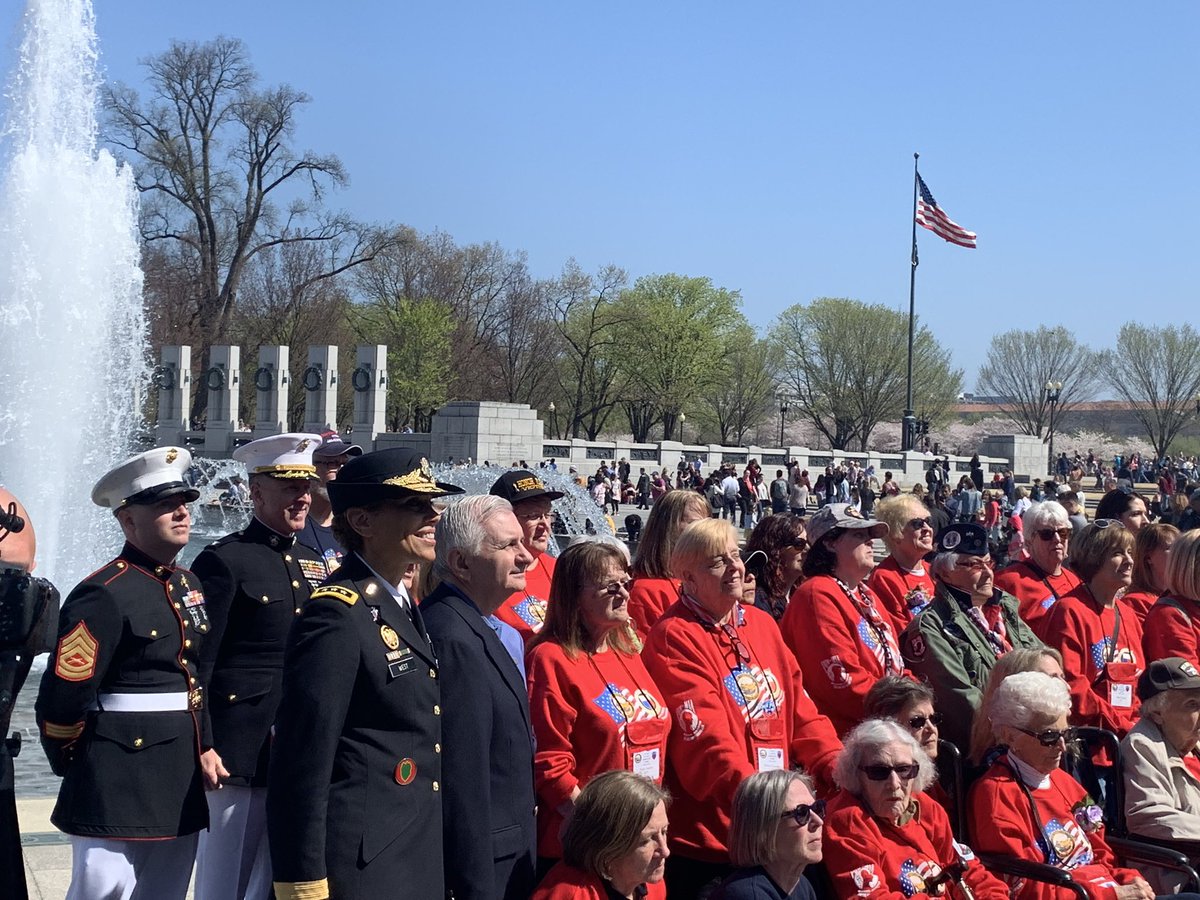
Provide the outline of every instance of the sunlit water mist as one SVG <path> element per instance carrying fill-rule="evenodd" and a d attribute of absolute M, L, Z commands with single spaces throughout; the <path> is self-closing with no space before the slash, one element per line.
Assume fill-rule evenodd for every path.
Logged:
<path fill-rule="evenodd" d="M 105 471 L 133 452 L 148 370 L 137 225 L 138 200 L 132 173 L 97 146 L 97 48 L 92 5 L 88 0 L 28 0 L 21 24 L 23 32 L 15 71 L 9 75 L 0 140 L 0 409 L 0 480 L 23 500 L 38 531 L 38 573 L 50 577 L 64 592 L 115 552 L 121 541 L 111 514 L 90 504 L 90 488 Z"/>

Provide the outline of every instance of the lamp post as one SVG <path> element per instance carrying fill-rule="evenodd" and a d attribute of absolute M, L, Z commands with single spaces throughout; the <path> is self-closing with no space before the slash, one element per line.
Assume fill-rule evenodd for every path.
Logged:
<path fill-rule="evenodd" d="M 1054 449 L 1055 419 L 1056 408 L 1059 402 L 1063 385 L 1061 381 L 1048 381 L 1045 385 L 1045 399 L 1049 406 L 1049 458 L 1050 462 L 1049 473 L 1054 477 L 1056 460 Z"/>
<path fill-rule="evenodd" d="M 551 431 L 554 438 L 558 438 L 558 434 L 556 418 L 556 408 L 555 404 L 552 400 L 548 405 L 548 410 L 551 416 Z"/>
<path fill-rule="evenodd" d="M 680 442 L 683 443 L 684 439 L 684 426 L 686 419 L 686 414 L 681 411 L 679 415 L 680 431 Z"/>
<path fill-rule="evenodd" d="M 789 397 L 785 394 L 779 394 L 778 399 L 780 417 L 779 432 L 779 445 L 782 449 L 784 445 L 784 432 L 785 418 L 789 408 Z"/>

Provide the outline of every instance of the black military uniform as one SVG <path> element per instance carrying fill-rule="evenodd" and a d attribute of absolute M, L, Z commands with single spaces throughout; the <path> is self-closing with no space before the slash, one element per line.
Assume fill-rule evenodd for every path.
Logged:
<path fill-rule="evenodd" d="M 159 564 L 128 543 L 118 557 L 80 583 L 67 598 L 61 610 L 57 649 L 43 676 L 35 708 L 42 742 L 54 772 L 64 777 L 51 822 L 67 834 L 130 839 L 166 838 L 195 833 L 208 826 L 208 816 L 198 758 L 207 730 L 196 656 L 210 628 L 199 580 L 185 569 Z M 155 705 L 153 695 L 180 698 L 175 710 L 137 711 L 131 707 Z"/>
<path fill-rule="evenodd" d="M 200 655 L 200 676 L 207 688 L 213 743 L 230 775 L 226 784 L 265 787 L 270 733 L 280 699 L 284 649 L 289 629 L 313 589 L 327 576 L 324 563 L 315 552 L 288 536 L 279 535 L 256 518 L 244 530 L 227 535 L 206 548 L 196 557 L 192 568 L 203 584 L 213 630 Z"/>
<path fill-rule="evenodd" d="M 295 897 L 376 898 L 400 896 L 438 900 L 443 897 L 441 783 L 441 709 L 437 663 L 417 611 L 410 615 L 356 553 L 350 555 L 325 585 L 316 590 L 293 627 L 286 655 L 282 704 L 278 714 L 268 793 L 268 826 L 276 897 L 283 900 Z"/>

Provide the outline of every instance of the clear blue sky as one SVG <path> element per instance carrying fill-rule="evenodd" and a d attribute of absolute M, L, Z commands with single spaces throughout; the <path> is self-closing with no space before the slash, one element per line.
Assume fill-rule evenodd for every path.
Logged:
<path fill-rule="evenodd" d="M 1120 324 L 1135 316 L 1153 324 L 1195 320 L 1198 280 L 1194 224 L 1199 196 L 1195 166 L 1200 134 L 1196 109 L 1200 6 L 1193 2 L 923 3 L 496 2 L 457 3 L 96 0 L 102 59 L 109 77 L 138 83 L 138 59 L 164 50 L 171 38 L 205 40 L 221 33 L 243 38 L 266 82 L 288 81 L 312 95 L 297 143 L 342 157 L 353 183 L 333 201 L 359 217 L 445 231 L 461 242 L 493 240 L 526 253 L 535 276 L 553 276 L 572 255 L 588 270 L 613 262 L 638 275 L 672 270 L 741 291 L 749 319 L 764 327 L 786 306 L 826 294 L 907 308 L 913 151 L 937 200 L 957 222 L 979 233 L 979 250 L 961 250 L 921 230 L 917 309 L 954 353 L 970 388 L 991 334 L 1012 327 L 1064 324 L 1093 346 L 1110 345 Z"/>

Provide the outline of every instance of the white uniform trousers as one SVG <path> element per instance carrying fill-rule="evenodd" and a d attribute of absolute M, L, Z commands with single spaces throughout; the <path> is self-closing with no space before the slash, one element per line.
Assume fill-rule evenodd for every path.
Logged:
<path fill-rule="evenodd" d="M 220 790 L 206 792 L 211 826 L 200 835 L 194 900 L 268 900 L 272 887 L 272 877 L 266 828 L 266 788 L 223 785 Z"/>
<path fill-rule="evenodd" d="M 184 836 L 159 840 L 132 840 L 71 836 L 72 852 L 72 878 L 65 900 L 185 900 L 196 852 L 198 834 Z"/>

